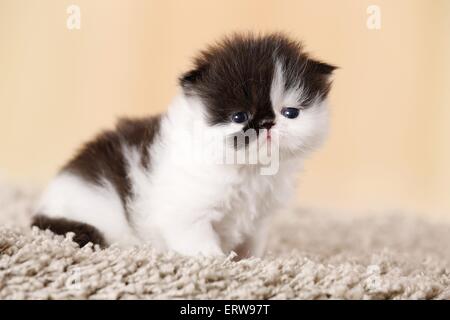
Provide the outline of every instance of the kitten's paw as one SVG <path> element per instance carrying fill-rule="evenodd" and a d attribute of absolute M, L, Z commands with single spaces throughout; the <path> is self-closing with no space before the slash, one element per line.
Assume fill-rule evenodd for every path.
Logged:
<path fill-rule="evenodd" d="M 213 229 L 211 223 L 203 221 L 199 221 L 195 223 L 187 223 L 183 224 L 179 222 L 178 224 L 173 224 L 165 228 L 165 232 L 163 232 L 168 248 L 182 255 L 191 256 L 201 256 L 201 255 L 209 257 L 224 257 L 225 255 L 220 246 L 220 239 Z"/>

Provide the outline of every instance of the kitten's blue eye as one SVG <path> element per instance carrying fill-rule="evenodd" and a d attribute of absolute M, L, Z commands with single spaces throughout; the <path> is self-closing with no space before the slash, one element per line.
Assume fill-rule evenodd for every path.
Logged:
<path fill-rule="evenodd" d="M 247 112 L 236 112 L 238 113 L 234 113 L 231 118 L 233 122 L 238 123 L 242 123 L 248 120 L 248 116 Z"/>
<path fill-rule="evenodd" d="M 299 116 L 300 110 L 298 108 L 286 107 L 288 108 L 284 108 L 281 110 L 281 114 L 285 117 L 291 119 L 297 118 Z"/>

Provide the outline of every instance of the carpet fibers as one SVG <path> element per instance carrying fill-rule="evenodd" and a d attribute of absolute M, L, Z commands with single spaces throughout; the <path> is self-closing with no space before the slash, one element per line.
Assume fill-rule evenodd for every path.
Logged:
<path fill-rule="evenodd" d="M 31 230 L 27 227 L 31 208 L 37 192 L 0 183 L 0 299 L 226 299 L 450 299 L 450 225 L 422 220 L 401 214 L 353 218 L 302 209 L 281 213 L 274 218 L 268 254 L 264 259 L 250 259 L 234 262 L 231 256 L 226 259 L 204 258 L 189 258 L 170 253 L 160 253 L 147 246 L 125 250 L 113 247 L 102 250 L 89 245 L 81 249 L 71 241 L 71 233 L 65 237 L 57 236 L 47 231 Z"/>

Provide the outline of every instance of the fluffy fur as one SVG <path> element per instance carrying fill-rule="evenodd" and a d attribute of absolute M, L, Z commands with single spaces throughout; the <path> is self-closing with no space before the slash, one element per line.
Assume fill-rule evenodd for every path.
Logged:
<path fill-rule="evenodd" d="M 320 144 L 326 134 L 328 118 L 326 98 L 330 88 L 330 76 L 334 67 L 310 58 L 299 45 L 280 34 L 259 37 L 250 35 L 230 37 L 202 52 L 195 61 L 194 69 L 180 77 L 181 90 L 164 114 L 146 119 L 121 121 L 115 129 L 102 134 L 83 148 L 49 185 L 37 209 L 38 217 L 46 216 L 46 226 L 40 225 L 37 218 L 33 224 L 58 232 L 48 221 L 75 221 L 96 229 L 106 243 L 115 243 L 124 246 L 148 242 L 160 250 L 173 250 L 184 255 L 222 255 L 234 250 L 243 257 L 263 255 L 268 217 L 290 199 L 294 190 L 297 173 L 306 154 Z M 219 137 L 221 141 L 234 134 L 254 129 L 258 133 L 267 128 L 275 135 L 273 140 L 269 132 L 259 136 L 277 150 L 277 169 L 269 174 L 261 174 L 261 163 L 226 164 L 216 162 L 217 140 L 205 141 L 205 137 Z M 300 117 L 293 119 L 285 118 L 280 111 L 287 107 L 300 109 Z M 243 123 L 235 123 L 230 120 L 235 112 L 247 112 L 249 119 Z M 193 156 L 194 150 L 201 151 L 201 163 Z M 224 144 L 224 150 L 235 149 L 236 145 Z M 66 232 L 70 227 L 58 228 Z M 252 141 L 246 147 L 258 142 Z"/>

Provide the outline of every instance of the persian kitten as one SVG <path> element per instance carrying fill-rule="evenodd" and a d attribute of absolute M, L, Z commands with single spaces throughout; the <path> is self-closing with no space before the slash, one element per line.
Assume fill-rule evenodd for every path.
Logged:
<path fill-rule="evenodd" d="M 161 250 L 172 250 L 185 255 L 223 255 L 235 250 L 241 257 L 260 256 L 264 253 L 268 218 L 292 197 L 298 172 L 306 155 L 321 144 L 327 130 L 328 116 L 326 99 L 330 89 L 334 66 L 315 60 L 303 51 L 301 44 L 280 34 L 258 36 L 247 34 L 228 37 L 202 51 L 195 59 L 193 69 L 182 75 L 179 80 L 180 90 L 166 112 L 160 115 L 139 119 L 121 119 L 114 130 L 104 132 L 83 146 L 73 159 L 68 162 L 51 182 L 42 196 L 32 223 L 42 229 L 49 229 L 58 234 L 75 233 L 74 240 L 82 246 L 89 242 L 105 245 L 116 244 L 123 246 L 147 243 Z M 269 162 L 255 161 L 218 161 L 231 151 L 256 151 L 263 145 L 270 145 L 265 155 Z M 199 151 L 202 157 L 191 157 Z"/>

